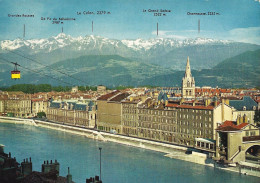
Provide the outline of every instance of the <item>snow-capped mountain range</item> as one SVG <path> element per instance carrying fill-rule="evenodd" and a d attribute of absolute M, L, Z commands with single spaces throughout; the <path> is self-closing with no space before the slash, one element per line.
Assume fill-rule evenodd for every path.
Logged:
<path fill-rule="evenodd" d="M 1 41 L 1 49 L 15 50 L 23 47 L 27 47 L 37 52 L 42 51 L 40 50 L 47 51 L 52 51 L 69 46 L 75 50 L 81 50 L 88 49 L 88 46 L 93 46 L 100 49 L 105 46 L 109 46 L 118 47 L 123 45 L 127 47 L 136 51 L 144 50 L 146 51 L 160 46 L 164 47 L 175 48 L 194 45 L 213 44 L 227 44 L 232 43 L 232 41 L 224 40 L 218 40 L 207 38 L 201 38 L 180 40 L 176 39 L 168 38 L 157 38 L 147 39 L 125 40 L 117 40 L 113 39 L 103 38 L 99 36 L 94 36 L 92 35 L 83 37 L 81 36 L 77 37 L 73 37 L 69 35 L 63 34 L 65 33 L 61 33 L 56 36 L 50 38 L 44 39 L 37 39 L 25 40 L 20 38 L 13 40 L 7 40 Z"/>
<path fill-rule="evenodd" d="M 32 56 L 40 62 L 49 65 L 59 61 L 74 58 L 85 55 L 118 55 L 135 60 L 136 61 L 160 65 L 160 66 L 177 70 L 181 70 L 185 68 L 185 63 L 188 55 L 190 58 L 192 69 L 198 69 L 211 68 L 223 60 L 247 51 L 259 49 L 260 45 L 256 45 L 225 40 L 217 40 L 209 38 L 200 38 L 180 40 L 171 38 L 157 38 L 147 39 L 121 40 L 111 39 L 93 35 L 82 37 L 74 37 L 61 33 L 56 36 L 44 39 L 37 39 L 25 40 L 20 38 L 13 40 L 4 40 L 0 42 L 0 53 L 13 56 L 12 53 L 7 50 L 18 51 L 23 54 Z"/>

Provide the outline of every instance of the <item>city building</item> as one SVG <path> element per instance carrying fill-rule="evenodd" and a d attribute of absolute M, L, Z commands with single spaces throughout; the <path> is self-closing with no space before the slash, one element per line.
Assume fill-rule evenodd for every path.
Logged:
<path fill-rule="evenodd" d="M 47 112 L 48 102 L 48 101 L 42 98 L 38 98 L 30 100 L 32 101 L 32 116 L 38 116 L 36 115 L 40 112 L 42 112 L 46 113 Z"/>
<path fill-rule="evenodd" d="M 72 87 L 71 92 L 72 93 L 76 93 L 80 90 L 78 90 L 78 86 L 74 86 L 76 87 Z"/>
<path fill-rule="evenodd" d="M 233 107 L 236 109 L 233 113 L 233 120 L 237 121 L 240 123 L 245 122 L 243 123 L 247 123 L 254 124 L 255 123 L 254 119 L 255 117 L 255 113 L 258 107 L 258 104 L 249 96 L 245 96 L 240 100 L 229 100 L 229 105 Z"/>
<path fill-rule="evenodd" d="M 100 85 L 98 86 L 97 87 L 97 93 L 100 94 L 105 94 L 106 90 L 106 86 Z"/>
<path fill-rule="evenodd" d="M 22 96 L 24 97 L 15 98 L 11 98 L 11 97 L 6 100 L 4 100 L 4 113 L 8 115 L 8 116 L 19 117 L 30 117 L 31 115 L 31 101 L 30 97 Z"/>
<path fill-rule="evenodd" d="M 138 107 L 138 136 L 143 138 L 156 140 L 159 141 L 172 142 L 176 143 L 178 139 L 176 138 L 177 136 L 177 115 L 176 110 L 174 110 L 165 108 L 163 103 L 158 102 L 154 101 L 150 98 L 146 98 L 148 99 L 144 102 L 139 104 Z"/>
<path fill-rule="evenodd" d="M 122 105 L 121 101 L 127 97 L 129 96 L 129 94 L 124 92 L 122 93 L 119 91 L 113 91 L 113 92 L 106 94 L 102 96 L 97 99 L 97 129 L 102 130 L 110 132 L 112 131 L 118 133 L 122 133 L 122 124 L 121 120 L 122 110 Z"/>
<path fill-rule="evenodd" d="M 50 103 L 49 108 L 48 106 L 46 115 L 49 120 L 54 121 L 66 123 L 93 128 L 95 127 L 96 113 L 96 107 L 95 103 L 91 100 L 69 100 L 57 101 L 51 100 Z"/>
<path fill-rule="evenodd" d="M 33 171 L 31 158 L 27 158 L 22 161 L 24 162 L 19 163 L 17 162 L 15 157 L 11 157 L 11 153 L 6 154 L 4 151 L 4 145 L 0 144 L 0 182 L 3 183 L 29 183 L 48 182 L 63 183 L 67 182 L 68 183 L 73 183 L 71 176 L 68 172 L 68 174 L 70 178 L 66 178 L 59 175 L 60 164 L 56 160 L 52 162 L 52 159 L 49 163 L 49 161 L 44 161 L 44 164 L 42 164 L 42 170 L 41 172 L 35 171 Z"/>
<path fill-rule="evenodd" d="M 245 161 L 246 157 L 249 156 L 255 156 L 260 157 L 260 128 L 252 124 L 246 123 L 241 123 L 234 121 L 225 121 L 216 129 L 217 133 L 216 150 L 216 155 L 215 160 L 222 160 L 226 163 L 237 163 L 241 161 Z"/>
<path fill-rule="evenodd" d="M 226 104 L 223 99 L 222 103 L 206 101 L 204 105 L 197 105 L 194 100 L 190 105 L 183 103 L 178 104 L 169 102 L 166 106 L 169 109 L 177 110 L 177 130 L 178 134 L 177 135 L 178 143 L 190 146 L 195 146 L 196 142 L 208 140 L 215 140 L 216 138 L 215 130 L 219 124 L 227 120 L 232 120 L 232 108 Z M 214 150 L 214 146 L 206 148 L 209 149 Z"/>

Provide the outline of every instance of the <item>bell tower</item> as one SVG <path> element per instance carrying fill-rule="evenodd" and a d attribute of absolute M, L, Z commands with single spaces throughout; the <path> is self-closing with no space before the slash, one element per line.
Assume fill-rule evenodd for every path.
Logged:
<path fill-rule="evenodd" d="M 184 78 L 183 76 L 182 83 L 182 97 L 185 98 L 195 98 L 195 81 L 193 76 L 192 78 L 190 66 L 189 58 L 188 56 L 187 61 L 186 68 Z"/>

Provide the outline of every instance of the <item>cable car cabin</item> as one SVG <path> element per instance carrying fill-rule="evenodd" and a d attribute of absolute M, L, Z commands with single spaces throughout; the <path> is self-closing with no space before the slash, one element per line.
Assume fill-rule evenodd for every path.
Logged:
<path fill-rule="evenodd" d="M 12 71 L 11 72 L 11 78 L 14 79 L 20 79 L 20 71 L 16 70 Z"/>

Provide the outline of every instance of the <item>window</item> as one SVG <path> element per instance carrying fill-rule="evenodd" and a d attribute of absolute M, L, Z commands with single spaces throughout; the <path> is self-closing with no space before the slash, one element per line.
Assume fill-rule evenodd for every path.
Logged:
<path fill-rule="evenodd" d="M 254 131 L 250 133 L 252 135 L 250 136 L 255 136 L 255 132 Z"/>

